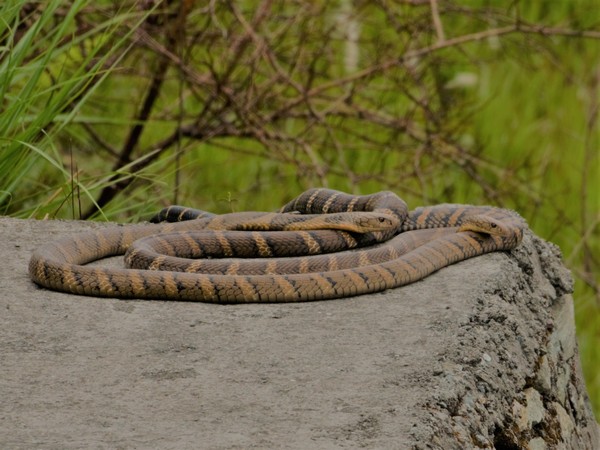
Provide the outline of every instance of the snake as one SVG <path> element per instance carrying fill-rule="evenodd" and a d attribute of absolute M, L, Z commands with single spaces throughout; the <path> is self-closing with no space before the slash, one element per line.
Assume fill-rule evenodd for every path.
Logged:
<path fill-rule="evenodd" d="M 526 224 L 519 214 L 511 210 L 487 206 L 444 204 L 421 207 L 409 211 L 406 203 L 392 192 L 384 191 L 368 195 L 353 195 L 329 189 L 315 188 L 304 192 L 275 212 L 238 212 L 218 215 L 179 206 L 166 208 L 153 218 L 153 223 L 115 226 L 81 233 L 44 244 L 33 251 L 29 264 L 29 276 L 40 287 L 74 294 L 127 299 L 148 299 L 198 301 L 218 303 L 289 302 L 335 299 L 383 291 L 419 281 L 442 268 L 463 260 L 494 251 L 508 251 L 520 245 Z M 114 255 L 125 255 L 125 268 L 103 267 L 88 263 Z"/>

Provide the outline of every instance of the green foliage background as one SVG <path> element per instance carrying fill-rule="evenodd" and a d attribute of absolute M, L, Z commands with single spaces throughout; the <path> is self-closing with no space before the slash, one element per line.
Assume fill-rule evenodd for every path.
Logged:
<path fill-rule="evenodd" d="M 0 213 L 20 217 L 80 218 L 87 209 L 97 219 L 138 221 L 173 201 L 217 212 L 236 210 L 272 210 L 306 188 L 318 184 L 362 194 L 383 189 L 396 190 L 411 206 L 436 202 L 491 203 L 519 210 L 536 234 L 559 245 L 576 279 L 576 317 L 582 363 L 596 413 L 600 413 L 600 304 L 598 258 L 600 246 L 600 158 L 598 111 L 600 92 L 600 30 L 597 5 L 592 0 L 508 2 L 502 6 L 482 0 L 444 4 L 440 14 L 446 39 L 487 31 L 497 19 L 499 28 L 516 23 L 545 27 L 539 32 L 490 33 L 486 38 L 432 50 L 417 61 L 412 76 L 409 57 L 397 69 L 384 70 L 335 86 L 335 80 L 351 77 L 379 62 L 380 54 L 405 54 L 437 45 L 428 2 L 399 2 L 393 16 L 406 19 L 402 33 L 395 31 L 391 15 L 367 2 L 354 3 L 361 29 L 359 65 L 353 69 L 343 68 L 344 39 L 331 30 L 326 46 L 314 32 L 331 27 L 323 10 L 308 11 L 306 21 L 298 19 L 289 30 L 279 29 L 276 20 L 256 30 L 260 33 L 276 32 L 280 67 L 244 64 L 243 53 L 228 54 L 244 28 L 262 2 L 244 1 L 238 10 L 225 1 L 222 10 L 210 11 L 204 6 L 186 10 L 188 27 L 206 30 L 190 49 L 179 44 L 190 36 L 173 31 L 160 38 L 143 31 L 150 22 L 154 31 L 168 28 L 175 7 L 137 2 L 49 1 L 41 4 L 17 0 L 0 4 Z M 334 84 L 312 104 L 282 118 L 273 115 L 279 101 L 292 101 L 298 94 L 294 83 L 271 84 L 273 70 L 287 70 L 300 60 L 313 68 L 308 72 L 292 72 L 292 81 L 301 85 Z M 189 73 L 171 58 L 150 115 L 142 117 L 140 111 L 165 54 L 177 55 L 204 76 L 195 86 L 183 80 Z M 119 151 L 137 125 L 142 127 L 140 139 L 125 159 Z M 211 97 L 200 87 L 207 80 L 223 82 L 221 97 Z M 263 96 L 251 109 L 235 103 L 254 89 Z M 364 108 L 361 114 L 342 109 L 334 99 L 347 95 L 346 89 L 354 90 L 347 108 Z M 273 16 L 290 17 L 296 7 L 276 3 Z M 185 125 L 202 115 L 209 117 L 191 132 Z M 102 192 L 116 191 L 107 204 L 97 204 Z M 261 39 L 255 38 L 247 48 L 257 50 Z M 329 2 L 334 12 L 348 3 Z M 432 102 L 418 108 L 416 98 Z M 299 36 L 305 53 L 297 52 Z M 206 108 L 211 101 L 220 107 Z"/>

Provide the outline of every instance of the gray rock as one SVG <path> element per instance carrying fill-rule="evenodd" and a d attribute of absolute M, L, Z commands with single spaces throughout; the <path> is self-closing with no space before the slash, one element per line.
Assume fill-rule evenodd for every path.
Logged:
<path fill-rule="evenodd" d="M 600 448 L 600 438 L 582 379 L 574 331 L 572 300 L 573 283 L 556 247 L 530 234 L 516 251 L 481 256 L 444 269 L 418 283 L 384 293 L 339 300 L 297 304 L 222 305 L 156 301 L 128 301 L 75 296 L 37 288 L 28 278 L 27 265 L 31 251 L 48 240 L 102 225 L 82 222 L 26 221 L 0 217 L 0 310 L 0 448 L 23 449 L 118 448 L 265 448 L 314 449 L 345 448 L 452 449 L 491 448 L 567 449 Z"/>

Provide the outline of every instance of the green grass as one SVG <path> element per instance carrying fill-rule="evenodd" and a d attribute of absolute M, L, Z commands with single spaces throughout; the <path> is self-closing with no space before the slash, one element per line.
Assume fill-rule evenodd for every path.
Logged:
<path fill-rule="evenodd" d="M 288 117 L 269 123 L 258 131 L 276 136 L 218 134 L 219 125 L 230 124 L 236 132 L 261 121 L 281 105 L 299 96 L 294 84 L 320 86 L 353 74 L 343 67 L 344 39 L 332 32 L 330 45 L 321 34 L 331 29 L 336 9 L 316 2 L 297 11 L 281 4 L 259 33 L 278 33 L 272 44 L 280 69 L 289 72 L 291 82 L 273 81 L 274 63 L 250 60 L 257 47 L 253 40 L 244 51 L 230 52 L 231 43 L 244 32 L 231 11 L 219 3 L 213 20 L 193 9 L 186 18 L 189 30 L 204 30 L 185 46 L 173 44 L 167 15 L 159 15 L 155 26 L 143 22 L 153 13 L 128 3 L 75 1 L 65 10 L 60 1 L 51 1 L 24 15 L 26 2 L 16 0 L 0 3 L 0 194 L 0 213 L 21 217 L 77 218 L 98 199 L 103 189 L 117 181 L 132 183 L 94 216 L 101 219 L 138 221 L 173 201 L 213 211 L 272 210 L 311 185 L 322 185 L 357 193 L 388 189 L 396 191 L 412 206 L 435 202 L 490 203 L 517 209 L 537 234 L 558 244 L 576 279 L 575 304 L 581 358 L 594 410 L 600 415 L 600 306 L 598 256 L 600 252 L 600 134 L 598 121 L 600 44 L 598 40 L 516 33 L 477 41 L 425 55 L 417 61 L 325 90 L 308 106 L 300 103 Z M 522 2 L 491 8 L 486 2 L 473 0 L 441 11 L 447 38 L 510 24 L 518 14 L 521 20 L 553 27 L 596 29 L 594 1 Z M 359 9 L 361 57 L 359 68 L 435 43 L 428 8 L 403 4 L 396 8 L 405 30 L 372 4 Z M 147 42 L 180 57 L 204 82 L 194 84 L 173 64 L 168 69 L 148 120 L 136 120 L 163 55 Z M 183 138 L 160 152 L 160 144 L 178 125 L 190 123 L 202 115 L 201 130 L 214 134 L 201 139 Z M 134 125 L 145 125 L 129 161 L 115 170 L 114 163 Z M 213 96 L 210 74 L 227 86 L 226 94 Z M 380 117 L 374 121 L 366 114 L 344 114 L 355 104 Z M 241 13 L 250 22 L 253 2 L 240 2 Z M 403 118 L 412 124 L 408 132 L 388 124 Z M 152 151 L 161 154 L 141 170 L 138 164 Z M 257 102 L 245 110 L 238 104 L 246 95 Z M 282 19 L 299 17 L 284 27 Z"/>
<path fill-rule="evenodd" d="M 65 167 L 63 160 L 65 152 L 55 148 L 59 139 L 69 139 L 70 131 L 66 126 L 74 121 L 83 104 L 89 100 L 127 51 L 116 52 L 126 45 L 129 33 L 117 37 L 109 48 L 105 42 L 115 35 L 124 22 L 131 20 L 132 15 L 128 12 L 104 21 L 75 36 L 75 19 L 90 2 L 79 0 L 72 3 L 62 18 L 57 17 L 58 10 L 62 8 L 63 1 L 52 1 L 38 10 L 39 14 L 24 14 L 26 1 L 4 2 L 0 10 L 0 34 L 4 42 L 0 64 L 0 98 L 3 108 L 0 118 L 0 171 L 3 175 L 0 185 L 0 205 L 6 213 L 11 211 L 13 202 L 17 200 L 17 209 L 36 214 L 48 199 L 52 199 L 58 189 L 70 193 L 77 184 L 77 192 L 93 201 L 92 191 L 94 187 L 79 183 Z M 18 192 L 23 184 L 29 187 L 17 197 L 12 193 Z M 55 205 L 64 205 L 63 201 L 57 203 L 51 202 Z"/>

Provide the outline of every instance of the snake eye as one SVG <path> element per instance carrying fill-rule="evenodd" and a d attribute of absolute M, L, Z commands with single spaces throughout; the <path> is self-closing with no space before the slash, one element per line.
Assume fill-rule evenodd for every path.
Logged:
<path fill-rule="evenodd" d="M 490 223 L 490 227 L 492 228 L 496 228 L 497 226 L 497 224 L 495 223 Z"/>
<path fill-rule="evenodd" d="M 380 224 L 381 223 L 385 222 L 385 218 L 381 217 L 379 219 Z"/>

